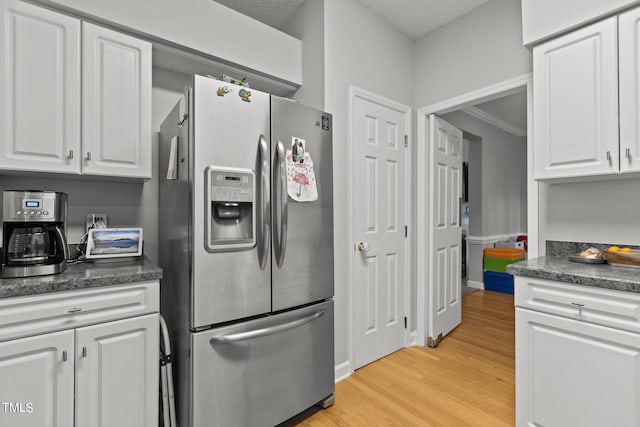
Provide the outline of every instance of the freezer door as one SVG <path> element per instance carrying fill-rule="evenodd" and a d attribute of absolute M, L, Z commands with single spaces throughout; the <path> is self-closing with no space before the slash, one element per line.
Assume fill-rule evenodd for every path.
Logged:
<path fill-rule="evenodd" d="M 193 267 L 191 329 L 266 313 L 271 309 L 270 295 L 269 176 L 270 103 L 268 94 L 236 86 L 220 81 L 196 75 L 194 79 L 191 113 L 189 119 L 193 128 L 190 153 L 191 179 L 193 190 L 193 218 L 192 237 Z M 253 196 L 249 197 L 239 191 L 251 191 Z M 233 242 L 237 243 L 215 245 L 220 242 Z M 251 199 L 251 203 L 242 202 Z"/>
<path fill-rule="evenodd" d="M 261 319 L 192 334 L 192 397 L 190 408 L 190 426 L 219 426 L 227 427 L 274 426 L 288 419 L 333 394 L 334 380 L 333 301 L 323 303 Z"/>
<path fill-rule="evenodd" d="M 330 114 L 280 98 L 271 96 L 272 168 L 273 242 L 272 247 L 272 309 L 276 311 L 328 298 L 334 294 L 333 234 L 332 124 Z M 317 190 L 317 201 L 297 201 L 287 193 L 287 155 L 294 163 L 306 158 L 303 153 L 308 154 L 312 162 Z M 302 187 L 308 185 L 312 177 L 304 176 L 292 190 L 304 196 L 310 194 Z M 309 176 L 302 164 L 291 169 L 299 169 Z"/>

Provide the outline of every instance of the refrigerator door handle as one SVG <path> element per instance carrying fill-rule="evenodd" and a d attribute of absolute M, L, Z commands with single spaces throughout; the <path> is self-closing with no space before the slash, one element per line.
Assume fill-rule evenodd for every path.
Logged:
<path fill-rule="evenodd" d="M 267 142 L 264 135 L 260 135 L 259 141 L 260 157 L 260 191 L 262 224 L 261 237 L 262 241 L 260 242 L 261 246 L 259 253 L 259 259 L 260 267 L 263 271 L 266 267 L 269 253 L 271 222 L 270 187 L 269 189 L 270 181 L 269 150 Z"/>
<path fill-rule="evenodd" d="M 225 335 L 215 336 L 210 339 L 210 344 L 225 344 L 248 340 L 278 333 L 304 325 L 318 319 L 326 313 L 327 309 L 322 309 L 312 314 L 286 323 L 285 323 L 264 328 L 243 332 Z"/>
<path fill-rule="evenodd" d="M 277 188 L 276 195 L 278 199 L 277 206 L 280 212 L 276 217 L 276 222 L 279 216 L 280 222 L 278 225 L 276 251 L 276 261 L 278 267 L 282 267 L 284 260 L 286 249 L 288 214 L 287 176 L 286 167 L 286 153 L 282 141 L 278 140 L 277 145 L 277 163 L 278 167 L 277 172 L 274 176 L 275 186 Z"/>

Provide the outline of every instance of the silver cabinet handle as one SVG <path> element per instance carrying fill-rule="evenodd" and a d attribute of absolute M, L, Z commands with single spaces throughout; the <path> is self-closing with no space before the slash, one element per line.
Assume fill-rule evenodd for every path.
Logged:
<path fill-rule="evenodd" d="M 570 304 L 578 307 L 580 307 L 580 308 L 585 306 L 585 304 L 580 302 L 573 302 Z"/>
<path fill-rule="evenodd" d="M 611 155 L 611 152 L 609 151 L 607 151 L 606 154 L 606 158 L 610 163 L 612 159 Z"/>
<path fill-rule="evenodd" d="M 322 316 L 326 313 L 326 308 L 305 317 L 281 324 L 269 327 L 227 335 L 215 336 L 210 339 L 210 343 L 214 344 L 219 343 L 231 343 L 265 336 L 278 333 L 301 326 L 314 320 Z"/>
<path fill-rule="evenodd" d="M 68 355 L 66 350 L 65 349 L 62 353 L 62 359 L 65 363 L 68 359 Z"/>
<path fill-rule="evenodd" d="M 74 153 L 73 150 L 69 150 L 68 158 L 71 159 L 75 158 L 74 157 Z"/>
<path fill-rule="evenodd" d="M 259 253 L 260 268 L 264 270 L 266 266 L 269 257 L 270 233 L 271 213 L 269 181 L 270 182 L 269 150 L 267 142 L 264 135 L 260 135 L 259 141 L 261 170 L 260 173 L 260 179 L 262 226 L 262 235 L 261 250 Z"/>
<path fill-rule="evenodd" d="M 625 157 L 627 157 L 630 161 L 631 159 L 631 153 L 630 148 L 626 148 L 625 153 Z"/>
<path fill-rule="evenodd" d="M 86 346 L 83 346 L 82 351 L 82 357 L 85 358 L 87 357 L 87 350 Z"/>
<path fill-rule="evenodd" d="M 280 199 L 276 202 L 276 207 L 279 211 L 279 215 L 276 213 L 276 222 L 278 226 L 278 230 L 274 235 L 276 253 L 276 261 L 278 267 L 282 267 L 285 258 L 287 234 L 288 212 L 288 205 L 287 182 L 285 151 L 283 142 L 278 139 L 276 153 L 276 161 L 277 169 L 274 168 L 274 188 L 276 197 Z"/>
<path fill-rule="evenodd" d="M 68 313 L 76 313 L 82 311 L 82 308 L 78 307 L 74 307 L 70 309 L 69 308 Z"/>
<path fill-rule="evenodd" d="M 86 156 L 86 160 L 88 161 L 92 161 L 90 160 L 92 159 L 91 152 L 87 152 Z"/>

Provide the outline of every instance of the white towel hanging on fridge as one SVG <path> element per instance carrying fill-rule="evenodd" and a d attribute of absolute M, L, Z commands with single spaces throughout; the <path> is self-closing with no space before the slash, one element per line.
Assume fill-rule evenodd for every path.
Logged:
<path fill-rule="evenodd" d="M 293 162 L 292 150 L 286 150 L 286 157 L 287 181 L 287 190 L 288 194 L 294 201 L 301 202 L 311 202 L 317 200 L 318 196 L 315 175 L 313 167 L 313 162 L 309 153 L 305 151 L 304 157 L 302 162 Z"/>

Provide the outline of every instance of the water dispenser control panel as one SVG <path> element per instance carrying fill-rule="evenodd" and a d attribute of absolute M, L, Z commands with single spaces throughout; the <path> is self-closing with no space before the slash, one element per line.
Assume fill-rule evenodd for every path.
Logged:
<path fill-rule="evenodd" d="M 253 202 L 253 183 L 254 179 L 252 171 L 247 172 L 233 172 L 218 170 L 213 170 L 212 176 L 211 188 L 213 201 L 244 202 Z"/>
<path fill-rule="evenodd" d="M 231 251 L 252 248 L 256 245 L 255 174 L 251 169 L 244 169 L 214 166 L 208 166 L 205 171 L 207 190 L 207 217 L 205 221 L 205 249 L 210 252 Z"/>

